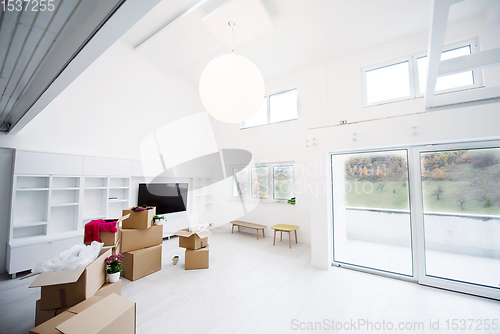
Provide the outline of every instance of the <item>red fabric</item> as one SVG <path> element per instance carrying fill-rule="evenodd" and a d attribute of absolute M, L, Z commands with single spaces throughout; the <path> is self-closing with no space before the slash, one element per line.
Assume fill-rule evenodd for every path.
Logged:
<path fill-rule="evenodd" d="M 95 220 L 90 222 L 85 225 L 85 235 L 84 242 L 100 241 L 99 240 L 99 229 L 100 221 L 105 221 L 103 220 Z"/>
<path fill-rule="evenodd" d="M 85 235 L 84 242 L 100 241 L 99 236 L 99 231 L 117 233 L 116 221 L 112 222 L 106 222 L 101 219 L 98 220 L 94 220 L 90 222 L 85 225 Z"/>
<path fill-rule="evenodd" d="M 99 223 L 99 231 L 116 233 L 117 232 L 116 221 L 112 222 L 107 222 L 103 221 Z"/>

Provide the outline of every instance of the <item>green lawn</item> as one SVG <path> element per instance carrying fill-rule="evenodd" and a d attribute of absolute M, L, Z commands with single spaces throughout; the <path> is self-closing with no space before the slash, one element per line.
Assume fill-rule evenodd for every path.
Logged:
<path fill-rule="evenodd" d="M 404 186 L 403 182 L 397 182 L 393 181 L 385 182 L 355 181 L 351 180 L 346 180 L 346 202 L 347 206 L 358 207 L 378 208 L 383 209 L 391 209 L 408 210 L 409 206 L 408 185 Z M 385 184 L 382 190 L 379 187 L 382 183 Z"/>
<path fill-rule="evenodd" d="M 443 181 L 425 180 L 423 184 L 424 207 L 425 211 L 462 213 L 496 215 L 500 215 L 500 207 L 497 203 L 490 207 L 485 207 L 485 201 L 478 196 L 474 196 L 473 192 L 470 188 L 470 182 L 462 181 L 451 181 L 447 180 Z M 347 206 L 356 207 L 363 207 L 385 209 L 408 210 L 409 206 L 408 186 L 404 186 L 404 182 L 380 182 L 358 181 L 346 180 L 346 202 Z M 441 185 L 442 191 L 439 201 L 434 191 Z M 458 198 L 460 196 L 465 196 L 465 201 L 463 211 Z M 386 184 L 382 189 L 378 186 L 382 183 Z"/>

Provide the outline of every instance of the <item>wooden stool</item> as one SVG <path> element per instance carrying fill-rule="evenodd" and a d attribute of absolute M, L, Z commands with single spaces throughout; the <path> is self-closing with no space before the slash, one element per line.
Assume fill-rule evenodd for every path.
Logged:
<path fill-rule="evenodd" d="M 294 231 L 295 233 L 295 237 L 296 243 L 298 243 L 297 238 L 297 228 L 298 230 L 299 226 L 292 225 L 278 224 L 273 226 L 270 228 L 274 229 L 274 235 L 273 246 L 275 245 L 276 233 L 276 231 L 280 231 L 281 232 L 281 236 L 280 241 L 282 241 L 282 232 L 288 232 L 289 236 L 289 245 L 291 249 L 291 245 L 290 232 Z"/>

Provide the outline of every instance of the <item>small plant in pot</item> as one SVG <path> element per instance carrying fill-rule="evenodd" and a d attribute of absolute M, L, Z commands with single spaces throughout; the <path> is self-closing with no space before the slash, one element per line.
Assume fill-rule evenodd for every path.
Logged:
<path fill-rule="evenodd" d="M 158 225 L 160 224 L 162 220 L 163 220 L 167 221 L 166 220 L 164 216 L 160 216 L 156 215 L 153 217 L 153 221 L 154 225 Z"/>
<path fill-rule="evenodd" d="M 173 257 L 172 260 L 174 265 L 176 265 L 179 259 L 179 255 L 178 257 L 177 255 Z"/>
<path fill-rule="evenodd" d="M 120 273 L 122 270 L 123 272 L 121 259 L 125 256 L 119 253 L 118 254 L 114 254 L 104 260 L 107 266 L 107 270 L 106 271 L 108 275 L 109 282 L 112 283 L 119 281 Z"/>

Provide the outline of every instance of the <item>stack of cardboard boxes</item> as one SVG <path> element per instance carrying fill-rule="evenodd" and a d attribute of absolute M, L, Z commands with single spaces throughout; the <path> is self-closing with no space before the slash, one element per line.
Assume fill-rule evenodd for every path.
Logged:
<path fill-rule="evenodd" d="M 198 269 L 205 269 L 209 268 L 209 256 L 208 237 L 213 234 L 210 230 L 206 230 L 198 232 L 190 232 L 188 228 L 176 231 L 175 235 L 179 236 L 179 247 L 186 248 L 185 253 L 185 270 Z"/>
<path fill-rule="evenodd" d="M 51 318 L 68 319 L 76 314 L 71 308 L 95 296 L 102 298 L 112 294 L 121 295 L 121 280 L 115 283 L 106 283 L 105 259 L 112 254 L 112 247 L 105 247 L 101 251 L 98 257 L 90 264 L 85 268 L 74 270 L 55 272 L 47 272 L 39 274 L 30 286 L 30 288 L 41 287 L 41 298 L 36 302 L 35 323 L 35 328 L 30 332 L 35 333 L 50 333 L 55 331 L 48 328 L 52 325 L 45 325 Z"/>
<path fill-rule="evenodd" d="M 129 215 L 128 219 L 123 220 L 120 231 L 121 237 L 121 253 L 125 256 L 122 260 L 122 276 L 132 281 L 139 279 L 157 271 L 161 270 L 162 258 L 163 226 L 159 225 L 157 226 L 153 225 L 153 218 L 157 212 L 154 206 L 149 209 L 135 212 L 131 209 L 123 210 L 123 216 Z"/>

